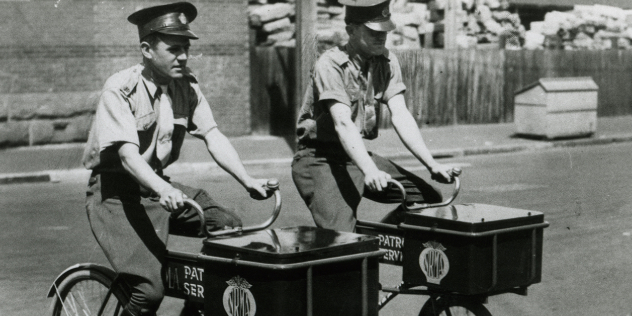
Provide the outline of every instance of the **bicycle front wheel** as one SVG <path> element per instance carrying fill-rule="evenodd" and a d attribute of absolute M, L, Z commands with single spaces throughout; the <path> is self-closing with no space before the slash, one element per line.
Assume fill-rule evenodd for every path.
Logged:
<path fill-rule="evenodd" d="M 112 286 L 114 280 L 100 271 L 94 269 L 86 268 L 74 272 L 67 276 L 55 289 L 55 295 L 51 304 L 49 315 L 56 316 L 118 316 L 129 299 L 122 286 Z"/>
<path fill-rule="evenodd" d="M 428 299 L 420 311 L 419 316 L 491 316 L 491 314 L 482 303 L 461 298 L 442 296 L 444 297 L 434 298 L 432 297 Z"/>

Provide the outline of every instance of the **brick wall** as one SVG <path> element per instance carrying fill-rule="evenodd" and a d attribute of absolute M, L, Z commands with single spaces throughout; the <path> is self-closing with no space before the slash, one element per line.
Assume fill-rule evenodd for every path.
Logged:
<path fill-rule="evenodd" d="M 136 9 L 164 3 L 156 1 L 32 0 L 28 1 L 0 1 L 0 85 L 0 145 L 22 145 L 86 140 L 91 117 L 94 111 L 86 101 L 97 93 L 110 75 L 141 61 L 136 27 L 126 21 L 126 17 Z M 192 2 L 198 9 L 198 16 L 190 27 L 201 39 L 192 42 L 190 66 L 199 78 L 202 90 L 206 95 L 223 132 L 228 135 L 242 135 L 250 133 L 249 93 L 250 89 L 246 0 L 205 0 Z"/>

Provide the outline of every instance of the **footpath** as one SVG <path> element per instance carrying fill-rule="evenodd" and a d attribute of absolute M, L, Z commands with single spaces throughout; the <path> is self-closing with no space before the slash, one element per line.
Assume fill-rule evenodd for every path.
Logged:
<path fill-rule="evenodd" d="M 515 132 L 515 125 L 511 123 L 445 126 L 439 127 L 423 127 L 421 131 L 427 146 L 435 157 L 441 158 L 535 150 L 544 150 L 553 148 L 615 143 L 632 141 L 632 116 L 598 118 L 596 133 L 590 137 L 549 140 L 545 139 L 518 137 Z M 88 174 L 80 162 L 84 147 L 83 143 L 51 145 L 15 148 L 0 150 L 0 184 L 9 184 L 31 182 L 56 182 L 68 175 Z M 293 140 L 272 136 L 245 136 L 229 138 L 247 168 L 254 166 L 262 167 L 278 165 L 290 165 L 293 154 L 294 145 Z M 212 160 L 201 140 L 188 137 L 183 145 L 179 161 L 166 169 L 171 174 L 182 172 L 219 168 Z M 385 157 L 393 159 L 413 157 L 399 140 L 395 130 L 380 130 L 380 136 L 375 140 L 366 142 L 367 148 Z"/>

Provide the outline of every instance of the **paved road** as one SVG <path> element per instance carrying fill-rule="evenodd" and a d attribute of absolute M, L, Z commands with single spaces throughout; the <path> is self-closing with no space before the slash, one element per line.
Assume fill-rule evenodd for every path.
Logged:
<path fill-rule="evenodd" d="M 632 170 L 629 166 L 632 144 L 623 144 L 557 149 L 545 151 L 466 157 L 442 161 L 463 167 L 462 192 L 456 203 L 471 202 L 507 206 L 544 212 L 551 226 L 544 231 L 543 283 L 531 286 L 527 297 L 510 294 L 491 297 L 486 307 L 495 315 L 630 315 L 632 311 L 630 292 L 632 277 L 632 215 L 632 179 Z M 45 183 L 0 186 L 0 254 L 0 315 L 15 316 L 42 315 L 47 305 L 45 294 L 53 278 L 66 267 L 77 262 L 106 262 L 89 231 L 83 206 L 85 179 L 79 177 L 65 178 L 59 183 Z M 272 205 L 251 200 L 230 177 L 219 172 L 205 173 L 185 173 L 174 176 L 174 180 L 182 180 L 211 189 L 218 200 L 238 208 L 248 224 L 264 219 Z M 256 176 L 280 178 L 284 195 L 284 210 L 274 227 L 312 225 L 311 217 L 292 184 L 288 168 L 251 169 Z M 383 310 L 383 315 L 416 315 L 424 301 L 424 297 L 398 297 Z M 369 202 L 362 202 L 360 216 L 365 219 L 376 220 L 390 207 Z M 379 276 L 384 284 L 397 284 L 401 271 L 386 265 Z M 196 240 L 173 238 L 169 244 L 179 249 L 195 251 L 200 246 Z M 164 315 L 170 315 L 179 306 L 177 300 L 166 300 L 162 309 Z M 401 164 L 412 168 L 423 175 L 424 171 L 412 160 L 402 160 Z"/>

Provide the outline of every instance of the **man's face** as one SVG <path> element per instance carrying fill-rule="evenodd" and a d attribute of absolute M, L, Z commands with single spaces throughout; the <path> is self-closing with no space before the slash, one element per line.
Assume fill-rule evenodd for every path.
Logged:
<path fill-rule="evenodd" d="M 159 39 L 155 45 L 148 45 L 143 48 L 143 53 L 146 58 L 150 60 L 156 79 L 164 83 L 175 79 L 182 78 L 187 62 L 189 55 L 190 42 L 188 38 L 182 36 L 168 35 L 161 34 Z"/>
<path fill-rule="evenodd" d="M 355 49 L 357 49 L 360 54 L 365 57 L 370 57 L 380 55 L 385 53 L 385 45 L 387 36 L 387 32 L 381 31 L 375 31 L 363 25 L 351 25 L 348 31 L 350 36 L 349 40 Z"/>

